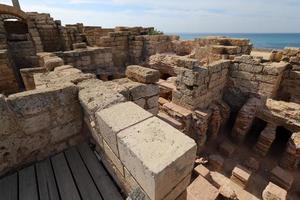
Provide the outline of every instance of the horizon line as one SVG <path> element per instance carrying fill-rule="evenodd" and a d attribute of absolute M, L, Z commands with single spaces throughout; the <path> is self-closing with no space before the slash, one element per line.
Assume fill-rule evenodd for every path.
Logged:
<path fill-rule="evenodd" d="M 163 30 L 164 33 L 171 34 L 169 33 L 178 34 L 300 34 L 300 32 L 166 32 L 168 31 L 164 32 Z"/>

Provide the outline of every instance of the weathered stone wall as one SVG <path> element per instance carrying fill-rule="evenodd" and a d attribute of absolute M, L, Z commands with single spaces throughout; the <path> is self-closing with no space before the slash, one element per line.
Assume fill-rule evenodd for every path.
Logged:
<path fill-rule="evenodd" d="M 201 67 L 197 64 L 197 60 L 193 65 L 189 65 L 185 64 L 185 67 L 179 68 L 176 83 L 176 91 L 173 91 L 173 96 L 172 101 L 177 104 L 193 110 L 197 108 L 205 108 L 215 101 L 222 100 L 224 88 L 227 82 L 228 77 L 228 73 L 231 62 L 224 60 L 213 63 L 206 67 Z"/>
<path fill-rule="evenodd" d="M 59 21 L 54 21 L 54 19 L 49 14 L 41 13 L 43 14 L 38 13 L 30 12 L 32 13 L 27 13 L 29 20 L 31 20 L 31 26 L 29 26 L 29 28 L 31 32 L 31 34 L 34 34 L 37 38 L 39 35 L 43 48 L 43 50 L 47 52 L 51 52 L 63 50 L 63 44 L 61 32 L 61 25 Z M 34 41 L 36 41 L 39 46 L 39 42 L 38 39 Z M 37 29 L 38 33 L 36 31 Z"/>
<path fill-rule="evenodd" d="M 90 74 L 84 74 L 71 66 L 61 66 L 55 68 L 53 72 L 34 75 L 36 87 L 49 89 L 73 82 L 79 89 L 79 99 L 84 111 L 84 121 L 91 133 L 97 146 L 97 150 L 100 154 L 103 162 L 117 182 L 125 190 L 126 194 L 138 189 L 151 199 L 174 199 L 181 194 L 188 185 L 190 181 L 192 168 L 196 150 L 195 143 L 191 139 L 161 120 L 152 115 L 158 113 L 158 95 L 159 91 L 158 87 L 155 83 L 159 77 L 158 71 L 137 66 L 129 66 L 127 74 L 128 78 L 104 82 L 95 78 Z M 149 112 L 143 109 L 144 107 L 139 104 L 141 100 L 145 101 L 145 107 Z M 116 139 L 119 132 L 124 134 L 124 138 Z M 154 168 L 153 162 L 157 163 L 160 168 Z M 153 160 L 148 160 L 149 155 L 154 156 Z M 138 148 L 133 148 L 133 145 L 138 144 Z M 138 131 L 132 135 L 126 133 L 132 133 Z M 149 105 L 156 106 L 154 109 Z M 129 100 L 135 102 L 125 102 Z M 118 146 L 123 149 L 118 149 Z"/>
<path fill-rule="evenodd" d="M 4 50 L 0 50 L 0 93 L 7 94 L 11 94 L 16 92 L 19 91 L 19 88 L 14 68 L 14 65 L 7 50 L 5 48 Z"/>
<path fill-rule="evenodd" d="M 35 19 L 34 15 L 29 16 L 27 19 L 27 21 L 28 31 L 30 35 L 35 46 L 35 48 L 37 53 L 39 52 L 43 52 L 44 50 L 44 45 L 43 47 L 42 41 L 40 35 L 40 34 L 36 25 Z"/>
<path fill-rule="evenodd" d="M 176 55 L 183 56 L 189 55 L 192 54 L 196 45 L 196 42 L 192 40 L 174 40 L 172 43 L 174 53 L 176 53 Z"/>
<path fill-rule="evenodd" d="M 150 84 L 146 84 L 133 81 L 127 78 L 121 78 L 123 79 L 118 79 L 104 83 L 104 85 L 112 90 L 116 91 L 122 94 L 128 101 L 132 101 L 141 107 L 155 115 L 158 113 L 159 106 L 158 108 L 159 89 L 158 85 L 154 84 L 155 83 Z"/>
<path fill-rule="evenodd" d="M 55 54 L 63 59 L 65 64 L 74 66 L 75 67 L 86 73 L 92 73 L 96 75 L 100 75 L 104 77 L 102 78 L 104 79 L 108 79 L 106 78 L 111 77 L 113 78 L 117 73 L 117 69 L 114 68 L 113 57 L 111 48 L 103 47 L 86 47 L 88 48 L 76 49 L 71 51 L 57 52 Z"/>
<path fill-rule="evenodd" d="M 193 53 L 195 58 L 198 59 L 201 64 L 209 64 L 219 60 L 223 58 L 224 59 L 233 59 L 235 56 L 240 55 L 249 55 L 252 49 L 252 44 L 251 44 L 249 39 L 238 39 L 222 37 L 205 37 L 207 38 L 203 38 L 195 39 L 194 44 L 194 49 Z"/>
<path fill-rule="evenodd" d="M 266 97 L 276 97 L 282 78 L 283 73 L 288 68 L 288 63 L 284 62 L 280 62 L 278 63 L 274 62 L 270 63 L 271 62 L 263 63 L 260 58 L 254 58 L 251 56 L 245 55 L 240 57 L 236 57 L 233 63 L 230 68 L 230 76 L 228 86 L 229 93 L 230 92 L 238 91 L 244 94 L 255 94 Z"/>
<path fill-rule="evenodd" d="M 128 53 L 129 47 L 129 40 L 128 38 L 130 33 L 128 31 L 124 31 L 124 32 L 119 31 L 117 32 L 110 32 L 107 36 L 101 37 L 99 46 L 110 47 L 112 48 L 112 51 L 114 66 L 117 67 L 117 71 L 121 74 L 120 75 L 125 73 L 125 67 L 129 60 L 129 51 Z"/>
<path fill-rule="evenodd" d="M 0 49 L 7 49 L 7 43 L 6 32 L 4 26 L 4 24 L 2 20 L 0 20 Z"/>
<path fill-rule="evenodd" d="M 109 28 L 105 28 L 94 26 L 84 26 L 83 28 L 84 30 L 83 31 L 86 36 L 88 44 L 91 46 L 101 46 L 103 43 L 101 37 L 107 36 L 112 32 L 130 32 L 131 35 L 147 35 L 153 28 L 133 27 L 123 27 Z"/>
<path fill-rule="evenodd" d="M 1 140 L 0 141 L 0 172 L 4 173 L 9 170 L 30 162 L 45 158 L 51 154 L 61 151 L 69 146 L 74 145 L 78 142 L 83 140 L 83 136 L 81 133 L 83 117 L 81 108 L 78 99 L 78 90 L 75 85 L 69 84 L 39 90 L 35 90 L 19 93 L 6 97 L 0 95 L 0 122 L 1 126 L 0 133 Z"/>
<path fill-rule="evenodd" d="M 80 24 L 70 25 L 66 25 L 65 27 L 61 27 L 60 31 L 63 38 L 63 48 L 65 51 L 74 49 L 72 45 L 75 43 L 79 43 L 83 42 L 84 35 L 83 34 L 83 24 L 78 23 Z"/>
<path fill-rule="evenodd" d="M 132 64 L 138 64 L 145 61 L 152 55 L 159 53 L 173 52 L 173 43 L 171 43 L 179 38 L 175 36 L 161 35 L 139 35 L 141 36 L 137 36 L 133 37 L 129 44 L 130 44 L 130 60 Z"/>
<path fill-rule="evenodd" d="M 33 75 L 35 87 L 39 89 L 45 88 L 58 85 L 65 84 L 65 83 L 70 84 L 70 83 L 77 84 L 82 81 L 85 80 L 95 78 L 95 74 L 85 74 L 80 71 L 72 66 L 68 65 L 63 65 L 58 67 L 57 67 L 52 71 L 44 73 L 38 73 Z"/>
<path fill-rule="evenodd" d="M 20 78 L 20 86 L 22 86 L 22 82 L 20 76 L 19 70 L 23 68 L 33 67 L 37 67 L 38 65 L 36 53 L 36 48 L 33 40 L 32 39 L 30 33 L 29 35 L 28 27 L 26 23 L 22 21 L 6 21 L 8 22 L 4 22 L 7 46 L 8 51 L 16 69 L 14 72 L 16 74 L 18 81 Z"/>
<path fill-rule="evenodd" d="M 8 41 L 8 47 L 11 54 L 13 60 L 17 69 L 19 69 L 31 67 L 36 67 L 39 65 L 38 64 L 35 47 L 33 43 L 30 38 L 28 40 L 24 41 Z"/>
<path fill-rule="evenodd" d="M 113 58 L 114 66 L 116 66 L 120 77 L 124 76 L 127 64 L 139 64 L 147 59 L 151 55 L 157 53 L 168 52 L 172 52 L 172 40 L 174 40 L 174 36 L 158 35 L 147 35 L 150 29 L 148 28 L 136 27 L 132 28 L 118 27 L 111 31 L 111 29 L 106 29 L 86 27 L 88 28 L 85 31 L 88 43 L 91 45 L 95 45 L 103 47 L 111 47 L 112 49 Z"/>
<path fill-rule="evenodd" d="M 8 48 L 7 41 L 6 30 L 5 32 L 4 24 L 2 20 L 0 20 L 0 93 L 9 94 L 17 92 L 19 88 L 15 72 L 15 66 L 7 49 Z"/>
<path fill-rule="evenodd" d="M 293 102 L 300 103 L 300 49 L 298 48 L 287 48 L 283 50 L 283 60 L 289 61 L 290 65 L 289 69 L 284 72 L 283 79 L 281 83 L 279 92 L 278 97 L 278 98 L 283 100 L 285 101 L 289 101 Z"/>
<path fill-rule="evenodd" d="M 101 37 L 108 36 L 108 33 L 114 31 L 114 29 L 102 28 L 103 27 L 89 26 L 84 26 L 84 34 L 86 35 L 87 41 L 90 46 L 100 46 L 101 42 Z"/>
<path fill-rule="evenodd" d="M 85 120 L 96 142 L 102 161 L 120 186 L 124 189 L 127 194 L 138 189 L 148 198 L 155 200 L 166 199 L 174 199 L 182 193 L 188 185 L 190 181 L 192 167 L 196 152 L 195 143 L 189 138 L 166 123 L 158 119 L 135 104 L 131 102 L 121 103 L 127 100 L 121 94 L 105 86 L 102 81 L 93 79 L 84 81 L 79 84 L 80 89 L 79 96 L 80 100 L 85 112 Z"/>

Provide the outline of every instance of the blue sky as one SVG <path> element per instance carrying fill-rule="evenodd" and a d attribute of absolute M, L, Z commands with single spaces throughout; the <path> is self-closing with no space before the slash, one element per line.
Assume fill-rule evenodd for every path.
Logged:
<path fill-rule="evenodd" d="M 275 32 L 296 32 L 300 33 L 300 17 L 299 13 L 300 7 L 300 0 L 19 0 L 22 8 L 26 11 L 33 11 L 50 13 L 56 19 L 61 20 L 63 24 L 67 24 L 81 22 L 87 25 L 95 25 L 104 27 L 127 26 L 153 26 L 165 32 L 179 32 L 194 33 L 192 32 L 217 33 L 259 33 L 264 32 L 268 33 Z M 11 4 L 11 0 L 0 0 L 0 3 Z"/>

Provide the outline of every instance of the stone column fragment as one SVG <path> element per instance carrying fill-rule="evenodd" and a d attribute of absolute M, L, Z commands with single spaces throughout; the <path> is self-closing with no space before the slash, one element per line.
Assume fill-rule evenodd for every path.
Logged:
<path fill-rule="evenodd" d="M 252 125 L 255 118 L 257 108 L 260 104 L 260 100 L 256 98 L 250 98 L 246 103 L 241 109 L 239 112 L 234 125 L 232 133 L 233 138 L 235 138 L 238 142 L 242 142 L 249 131 Z"/>
<path fill-rule="evenodd" d="M 271 146 L 275 139 L 276 135 L 276 126 L 272 124 L 268 124 L 266 128 L 262 131 L 256 144 L 254 148 L 254 151 L 260 155 L 262 156 L 266 156 Z"/>

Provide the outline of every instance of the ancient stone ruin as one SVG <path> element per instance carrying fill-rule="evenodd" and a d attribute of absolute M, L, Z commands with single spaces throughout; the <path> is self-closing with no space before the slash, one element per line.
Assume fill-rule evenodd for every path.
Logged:
<path fill-rule="evenodd" d="M 22 12 L 18 1 L 14 1 L 14 6 L 0 5 L 0 195 L 4 192 L 2 181 L 9 175 L 25 167 L 88 141 L 98 158 L 113 179 L 123 197 L 134 200 L 139 199 L 164 200 L 262 199 L 267 200 L 300 199 L 300 48 L 286 48 L 280 51 L 269 52 L 267 58 L 252 50 L 252 45 L 248 39 L 239 39 L 223 37 L 210 37 L 184 41 L 175 36 L 159 34 L 153 35 L 153 28 L 135 27 L 118 27 L 110 29 L 75 24 L 63 26 L 59 20 L 54 20 L 49 14 L 33 12 Z"/>

